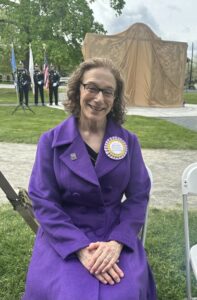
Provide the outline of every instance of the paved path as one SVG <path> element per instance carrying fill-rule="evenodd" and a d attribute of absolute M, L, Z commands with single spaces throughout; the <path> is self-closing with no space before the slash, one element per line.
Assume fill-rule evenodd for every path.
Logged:
<path fill-rule="evenodd" d="M 163 119 L 173 123 L 187 128 L 194 131 L 197 131 L 197 116 L 186 116 L 184 117 L 167 117 L 163 118 Z"/>
<path fill-rule="evenodd" d="M 181 187 L 181 176 L 184 169 L 191 163 L 197 160 L 197 150 L 193 151 L 177 150 L 155 150 L 143 149 L 143 155 L 146 163 L 152 171 L 153 175 L 154 183 L 151 199 L 151 206 L 154 207 L 167 209 L 170 208 L 181 208 L 182 204 Z M 10 182 L 15 189 L 19 187 L 27 188 L 29 179 L 35 156 L 36 145 L 4 143 L 0 143 L 0 169 Z M 0 189 L 0 203 L 3 203 L 7 201 L 2 191 Z M 191 202 L 191 206 L 197 209 L 197 201 L 194 197 Z"/>

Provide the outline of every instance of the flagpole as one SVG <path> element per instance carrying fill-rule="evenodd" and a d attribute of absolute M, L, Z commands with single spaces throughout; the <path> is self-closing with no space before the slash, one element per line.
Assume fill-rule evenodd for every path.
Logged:
<path fill-rule="evenodd" d="M 29 43 L 29 72 L 31 80 L 32 92 L 34 96 L 34 91 L 35 93 L 34 88 L 34 66 L 33 55 L 31 45 L 31 43 Z"/>

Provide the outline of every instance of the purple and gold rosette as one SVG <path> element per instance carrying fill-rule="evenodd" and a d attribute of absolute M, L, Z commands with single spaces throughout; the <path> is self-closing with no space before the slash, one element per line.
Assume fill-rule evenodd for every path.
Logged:
<path fill-rule="evenodd" d="M 107 156 L 111 158 L 111 159 L 118 160 L 123 159 L 126 155 L 128 150 L 126 142 L 121 138 L 116 136 L 114 136 L 107 139 L 104 145 L 104 150 Z"/>

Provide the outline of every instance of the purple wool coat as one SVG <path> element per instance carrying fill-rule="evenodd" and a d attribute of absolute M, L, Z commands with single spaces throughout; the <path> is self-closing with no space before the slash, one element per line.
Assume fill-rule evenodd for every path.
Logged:
<path fill-rule="evenodd" d="M 26 280 L 26 287 L 23 300 L 156 300 L 155 284 L 148 264 L 146 254 L 138 235 L 141 228 L 144 223 L 150 184 L 150 180 L 142 156 L 139 144 L 136 136 L 108 119 L 106 131 L 97 159 L 95 167 L 91 163 L 86 147 L 80 135 L 75 118 L 71 116 L 53 129 L 43 134 L 38 144 L 36 158 L 29 185 L 29 194 L 33 202 L 35 214 L 41 226 L 38 231 Z M 100 283 L 80 262 L 76 256 L 75 252 L 95 241 L 108 241 L 115 240 L 124 244 L 119 264 L 125 275 L 121 282 L 112 286 Z M 118 160 L 111 159 L 104 151 L 104 144 L 107 139 L 114 136 L 119 137 L 125 141 L 128 148 L 127 156 Z M 125 193 L 126 199 L 122 204 L 121 200 Z"/>

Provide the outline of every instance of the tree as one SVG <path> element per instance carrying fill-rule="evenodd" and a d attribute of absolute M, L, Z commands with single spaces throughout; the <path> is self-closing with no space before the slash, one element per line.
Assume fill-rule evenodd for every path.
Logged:
<path fill-rule="evenodd" d="M 122 13 L 122 9 L 124 8 L 126 2 L 123 0 L 110 0 L 109 3 L 110 1 L 110 6 L 115 10 L 118 15 L 120 15 Z M 96 1 L 97 0 L 91 0 L 88 2 L 92 3 Z"/>
<path fill-rule="evenodd" d="M 51 1 L 45 0 L 0 0 L 0 33 L 2 42 L 7 46 L 4 51 L 4 55 L 10 56 L 10 46 L 12 42 L 14 44 L 17 61 L 23 60 L 27 68 L 28 64 L 29 43 L 31 43 L 32 49 L 34 56 L 34 62 L 41 64 L 43 63 L 43 44 L 45 44 L 49 61 L 57 66 L 61 71 L 64 70 L 68 72 L 77 64 L 81 61 L 82 57 L 81 50 L 81 44 L 87 32 L 106 33 L 102 25 L 94 21 L 93 13 L 88 4 L 94 0 L 87 1 L 85 0 L 74 0 L 70 1 L 64 0 L 55 0 Z M 124 0 L 110 0 L 110 4 L 119 15 L 124 4 Z"/>
<path fill-rule="evenodd" d="M 59 0 L 48 1 L 44 0 L 23 0 L 15 2 L 7 0 L 0 0 L 0 9 L 3 16 L 0 20 L 0 28 L 2 42 L 7 46 L 6 52 L 8 56 L 10 52 L 10 44 L 14 43 L 17 61 L 22 60 L 25 62 L 26 66 L 28 66 L 28 55 L 29 43 L 31 43 L 34 56 L 34 60 L 41 64 L 43 61 L 43 44 L 46 45 L 49 61 L 59 66 L 66 66 L 68 69 L 81 60 L 81 44 L 86 32 L 94 32 L 105 33 L 104 29 L 102 25 L 94 22 L 93 14 L 86 1 L 82 0 L 75 0 L 71 1 Z"/>

